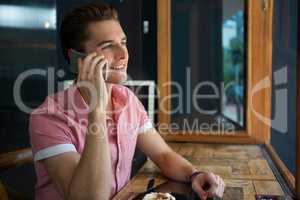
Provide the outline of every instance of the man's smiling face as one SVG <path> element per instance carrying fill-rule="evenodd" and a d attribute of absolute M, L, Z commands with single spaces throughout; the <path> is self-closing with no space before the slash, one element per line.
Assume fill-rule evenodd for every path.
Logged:
<path fill-rule="evenodd" d="M 94 22 L 90 23 L 87 30 L 89 35 L 88 39 L 84 44 L 85 52 L 89 54 L 89 53 L 96 52 L 100 54 L 103 54 L 108 61 L 108 70 L 106 71 L 107 75 L 107 81 L 113 83 L 121 83 L 127 80 L 127 70 L 128 60 L 127 39 L 125 34 L 123 30 L 118 21 L 114 20 L 103 20 L 105 21 Z"/>

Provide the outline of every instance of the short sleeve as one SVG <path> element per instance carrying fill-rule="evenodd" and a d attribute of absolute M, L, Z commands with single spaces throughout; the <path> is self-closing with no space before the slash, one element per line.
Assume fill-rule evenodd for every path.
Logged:
<path fill-rule="evenodd" d="M 140 134 L 145 133 L 149 130 L 154 128 L 153 124 L 148 115 L 147 110 L 146 112 L 145 108 L 138 98 L 133 94 L 131 95 L 134 95 L 134 105 L 136 106 L 136 110 L 138 121 L 138 129 L 137 133 Z"/>
<path fill-rule="evenodd" d="M 41 160 L 70 151 L 76 151 L 74 144 L 73 145 L 70 137 L 71 131 L 67 124 L 65 123 L 54 114 L 45 113 L 43 114 L 31 114 L 29 121 L 29 127 L 30 141 L 32 148 L 34 159 L 35 162 Z"/>

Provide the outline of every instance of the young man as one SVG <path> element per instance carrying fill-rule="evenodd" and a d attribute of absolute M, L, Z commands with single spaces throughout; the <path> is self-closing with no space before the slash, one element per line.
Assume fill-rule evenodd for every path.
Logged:
<path fill-rule="evenodd" d="M 171 179 L 186 182 L 190 181 L 193 188 L 203 200 L 212 195 L 222 196 L 224 189 L 224 182 L 220 177 L 211 173 L 201 173 L 191 164 L 175 152 L 171 150 L 153 127 L 142 105 L 134 94 L 120 83 L 126 80 L 127 76 L 128 51 L 126 45 L 126 36 L 119 23 L 116 9 L 104 4 L 90 4 L 72 11 L 62 22 L 60 35 L 64 55 L 69 60 L 73 50 L 83 52 L 88 55 L 82 59 L 78 59 L 78 75 L 75 84 L 68 89 L 47 97 L 44 103 L 30 115 L 30 134 L 37 176 L 36 195 L 36 200 L 83 199 L 92 199 L 103 200 L 110 199 L 129 181 L 133 156 L 136 145 L 161 169 L 162 173 Z M 211 187 L 207 192 L 202 188 L 206 183 Z"/>

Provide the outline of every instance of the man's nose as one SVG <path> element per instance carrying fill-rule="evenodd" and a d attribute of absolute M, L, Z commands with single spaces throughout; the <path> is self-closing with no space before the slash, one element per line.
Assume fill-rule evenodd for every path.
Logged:
<path fill-rule="evenodd" d="M 115 54 L 116 59 L 120 60 L 125 59 L 127 52 L 127 51 L 126 47 L 122 46 L 123 45 L 118 45 L 116 51 L 116 56 Z"/>

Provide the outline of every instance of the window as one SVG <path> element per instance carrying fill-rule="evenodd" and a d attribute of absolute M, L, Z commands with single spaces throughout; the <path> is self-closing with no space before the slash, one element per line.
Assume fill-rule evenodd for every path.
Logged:
<path fill-rule="evenodd" d="M 158 2 L 157 10 L 158 14 L 158 71 L 159 109 L 158 118 L 160 124 L 167 124 L 171 126 L 166 130 L 159 130 L 167 140 L 191 140 L 233 142 L 261 142 L 269 140 L 269 128 L 267 123 L 259 118 L 262 116 L 266 117 L 270 116 L 271 88 L 256 88 L 265 77 L 271 79 L 272 37 L 272 17 L 273 1 L 229 1 L 218 0 L 213 2 L 204 0 L 167 0 Z"/>

